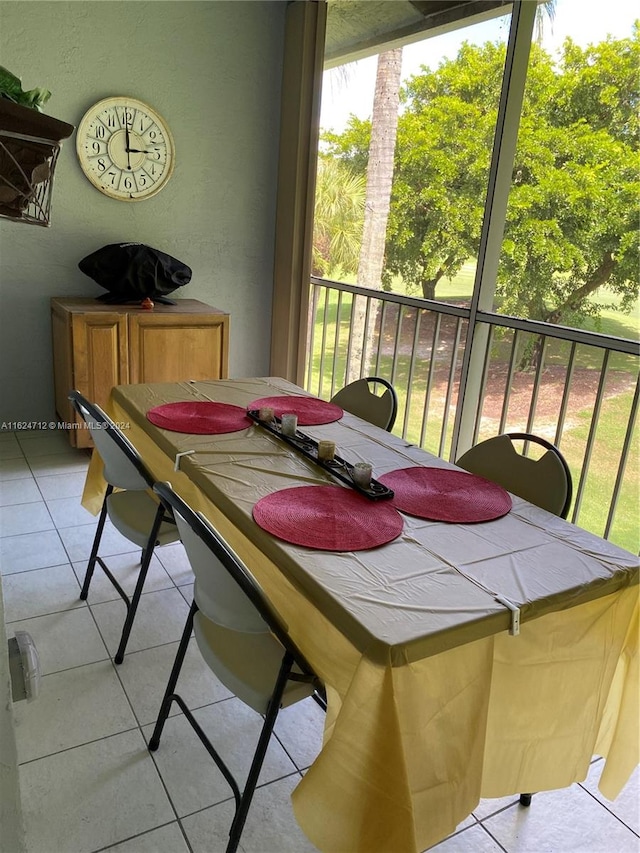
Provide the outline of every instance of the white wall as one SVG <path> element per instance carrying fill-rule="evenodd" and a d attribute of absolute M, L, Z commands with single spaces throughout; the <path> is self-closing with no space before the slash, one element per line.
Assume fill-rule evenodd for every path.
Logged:
<path fill-rule="evenodd" d="M 158 196 L 134 204 L 112 200 L 95 189 L 81 172 L 75 153 L 75 134 L 64 143 L 55 177 L 51 228 L 44 228 L 0 220 L 0 421 L 47 420 L 54 416 L 49 301 L 52 296 L 78 295 L 95 296 L 105 292 L 77 269 L 78 260 L 106 243 L 140 241 L 172 254 L 193 268 L 192 282 L 174 296 L 199 299 L 231 313 L 230 376 L 267 374 L 269 363 L 275 201 L 285 3 L 241 0 L 202 2 L 34 2 L 24 0 L 0 5 L 0 52 L 2 64 L 22 79 L 24 88 L 45 87 L 53 92 L 44 112 L 77 126 L 88 107 L 105 96 L 129 94 L 149 103 L 165 118 L 175 139 L 176 164 L 173 176 Z"/>

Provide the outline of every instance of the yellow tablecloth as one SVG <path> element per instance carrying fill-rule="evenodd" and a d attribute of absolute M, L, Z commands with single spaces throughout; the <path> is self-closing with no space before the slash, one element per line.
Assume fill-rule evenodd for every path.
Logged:
<path fill-rule="evenodd" d="M 246 405 L 258 396 L 303 392 L 292 384 L 272 379 L 121 387 L 113 391 L 110 413 L 116 421 L 130 425 L 126 432 L 157 479 L 167 480 L 195 508 L 204 512 L 247 563 L 289 625 L 290 633 L 326 685 L 329 701 L 323 750 L 293 793 L 297 821 L 317 847 L 330 853 L 416 853 L 446 836 L 484 798 L 563 787 L 585 778 L 593 753 L 607 756 L 599 787 L 612 800 L 639 761 L 638 600 L 638 558 L 514 497 L 514 511 L 499 521 L 476 526 L 436 524 L 405 516 L 405 533 L 393 543 L 364 553 L 327 554 L 275 541 L 251 520 L 251 507 L 264 494 L 298 483 L 328 482 L 326 473 L 297 457 L 258 427 L 222 436 L 193 436 L 159 430 L 145 419 L 147 409 L 172 400 L 210 399 Z M 376 475 L 411 464 L 447 464 L 347 414 L 340 423 L 304 429 L 314 437 L 335 439 L 343 458 L 372 460 Z M 83 499 L 84 506 L 98 512 L 104 487 L 99 457 L 94 454 Z M 493 589 L 521 606 L 521 635 L 509 636 L 510 613 L 490 594 Z M 174 471 L 175 453 L 196 449 Z"/>

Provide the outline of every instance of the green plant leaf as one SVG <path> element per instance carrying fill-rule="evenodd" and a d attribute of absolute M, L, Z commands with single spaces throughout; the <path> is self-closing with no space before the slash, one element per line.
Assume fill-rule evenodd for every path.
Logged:
<path fill-rule="evenodd" d="M 51 92 L 46 89 L 38 87 L 28 91 L 23 91 L 21 79 L 0 65 L 0 96 L 8 99 L 18 104 L 41 111 L 44 104 L 48 101 L 51 96 Z"/>

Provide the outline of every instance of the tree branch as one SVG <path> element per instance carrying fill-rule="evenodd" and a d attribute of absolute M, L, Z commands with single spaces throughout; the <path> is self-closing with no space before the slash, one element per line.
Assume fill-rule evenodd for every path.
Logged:
<path fill-rule="evenodd" d="M 589 278 L 578 288 L 572 292 L 562 305 L 547 314 L 547 322 L 557 323 L 569 312 L 577 310 L 587 297 L 598 288 L 607 282 L 615 269 L 616 263 L 611 252 L 606 252 L 600 263 Z"/>

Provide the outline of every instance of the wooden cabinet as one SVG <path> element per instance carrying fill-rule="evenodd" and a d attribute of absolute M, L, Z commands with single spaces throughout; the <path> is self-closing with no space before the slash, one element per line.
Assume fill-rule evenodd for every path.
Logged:
<path fill-rule="evenodd" d="M 75 388 L 102 407 L 107 403 L 112 388 L 118 384 L 163 382 L 226 378 L 228 374 L 229 315 L 200 301 L 183 299 L 173 306 L 156 304 L 153 310 L 144 310 L 137 306 L 113 306 L 88 298 L 55 298 L 51 300 L 55 400 L 56 410 L 60 420 L 66 423 L 80 422 L 68 400 L 68 392 Z M 69 440 L 74 447 L 92 447 L 88 429 L 69 429 Z"/>

